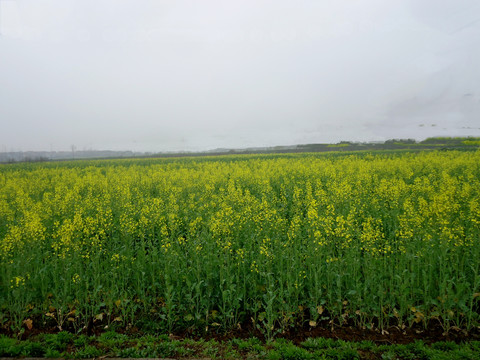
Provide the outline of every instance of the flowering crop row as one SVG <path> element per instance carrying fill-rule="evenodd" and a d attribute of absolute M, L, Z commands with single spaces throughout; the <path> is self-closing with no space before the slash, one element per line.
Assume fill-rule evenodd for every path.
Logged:
<path fill-rule="evenodd" d="M 45 324 L 65 329 L 79 329 L 97 324 L 171 331 L 189 329 L 204 331 L 209 329 L 230 330 L 249 323 L 269 335 L 296 326 L 315 326 L 321 322 L 354 323 L 360 326 L 426 326 L 433 321 L 441 323 L 446 330 L 452 326 L 468 329 L 479 325 L 480 260 L 480 152 L 426 152 L 397 154 L 318 155 L 311 154 L 165 159 L 119 160 L 12 165 L 0 167 L 0 326 L 19 330 Z"/>

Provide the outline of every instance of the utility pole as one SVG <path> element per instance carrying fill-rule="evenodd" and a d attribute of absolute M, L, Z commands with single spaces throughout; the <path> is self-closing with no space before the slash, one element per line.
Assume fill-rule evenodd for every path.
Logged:
<path fill-rule="evenodd" d="M 75 153 L 76 147 L 73 143 L 73 145 L 71 145 L 72 154 L 72 158 L 75 159 Z"/>

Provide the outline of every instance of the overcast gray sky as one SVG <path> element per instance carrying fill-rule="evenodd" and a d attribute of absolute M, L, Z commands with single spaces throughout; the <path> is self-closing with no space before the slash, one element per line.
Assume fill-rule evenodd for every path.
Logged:
<path fill-rule="evenodd" d="M 102 149 L 146 151 L 197 150 L 326 142 L 385 140 L 391 138 L 424 138 L 430 136 L 480 136 L 480 1 L 476 0 L 289 0 L 77 0 L 0 0 L 0 150 L 68 150 L 72 144 L 79 149 Z"/>

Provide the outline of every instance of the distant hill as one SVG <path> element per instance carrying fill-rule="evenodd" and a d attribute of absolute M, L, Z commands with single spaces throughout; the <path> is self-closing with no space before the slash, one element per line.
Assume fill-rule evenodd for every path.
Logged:
<path fill-rule="evenodd" d="M 284 153 L 315 152 L 349 151 L 402 150 L 426 150 L 430 149 L 451 150 L 469 150 L 480 148 L 480 137 L 432 137 L 419 142 L 413 139 L 393 139 L 382 142 L 354 142 L 344 141 L 333 144 L 324 143 L 314 144 L 304 144 L 283 146 L 265 147 L 257 147 L 238 149 L 232 149 L 222 148 L 201 152 L 163 152 L 157 153 L 125 151 L 99 150 L 91 150 L 70 152 L 66 151 L 38 151 L 16 152 L 4 152 L 0 153 L 0 163 L 27 162 L 36 162 L 58 160 L 93 159 L 146 157 L 170 157 L 193 156 L 204 156 L 234 154 L 261 154 Z"/>

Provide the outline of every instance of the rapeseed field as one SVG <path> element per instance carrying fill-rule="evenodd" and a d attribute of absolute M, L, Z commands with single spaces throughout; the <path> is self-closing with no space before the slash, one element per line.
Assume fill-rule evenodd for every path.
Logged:
<path fill-rule="evenodd" d="M 132 327 L 173 332 L 189 329 L 199 333 L 227 331 L 249 325 L 270 337 L 287 329 L 329 323 L 381 328 L 394 325 L 400 328 L 427 327 L 432 323 L 440 324 L 446 331 L 453 327 L 467 331 L 480 325 L 480 152 L 449 152 L 261 155 L 166 159 L 107 160 L 5 165 L 0 166 L 0 327 L 18 332 L 34 328 L 53 328 L 80 331 L 90 326 L 128 329 Z"/>

